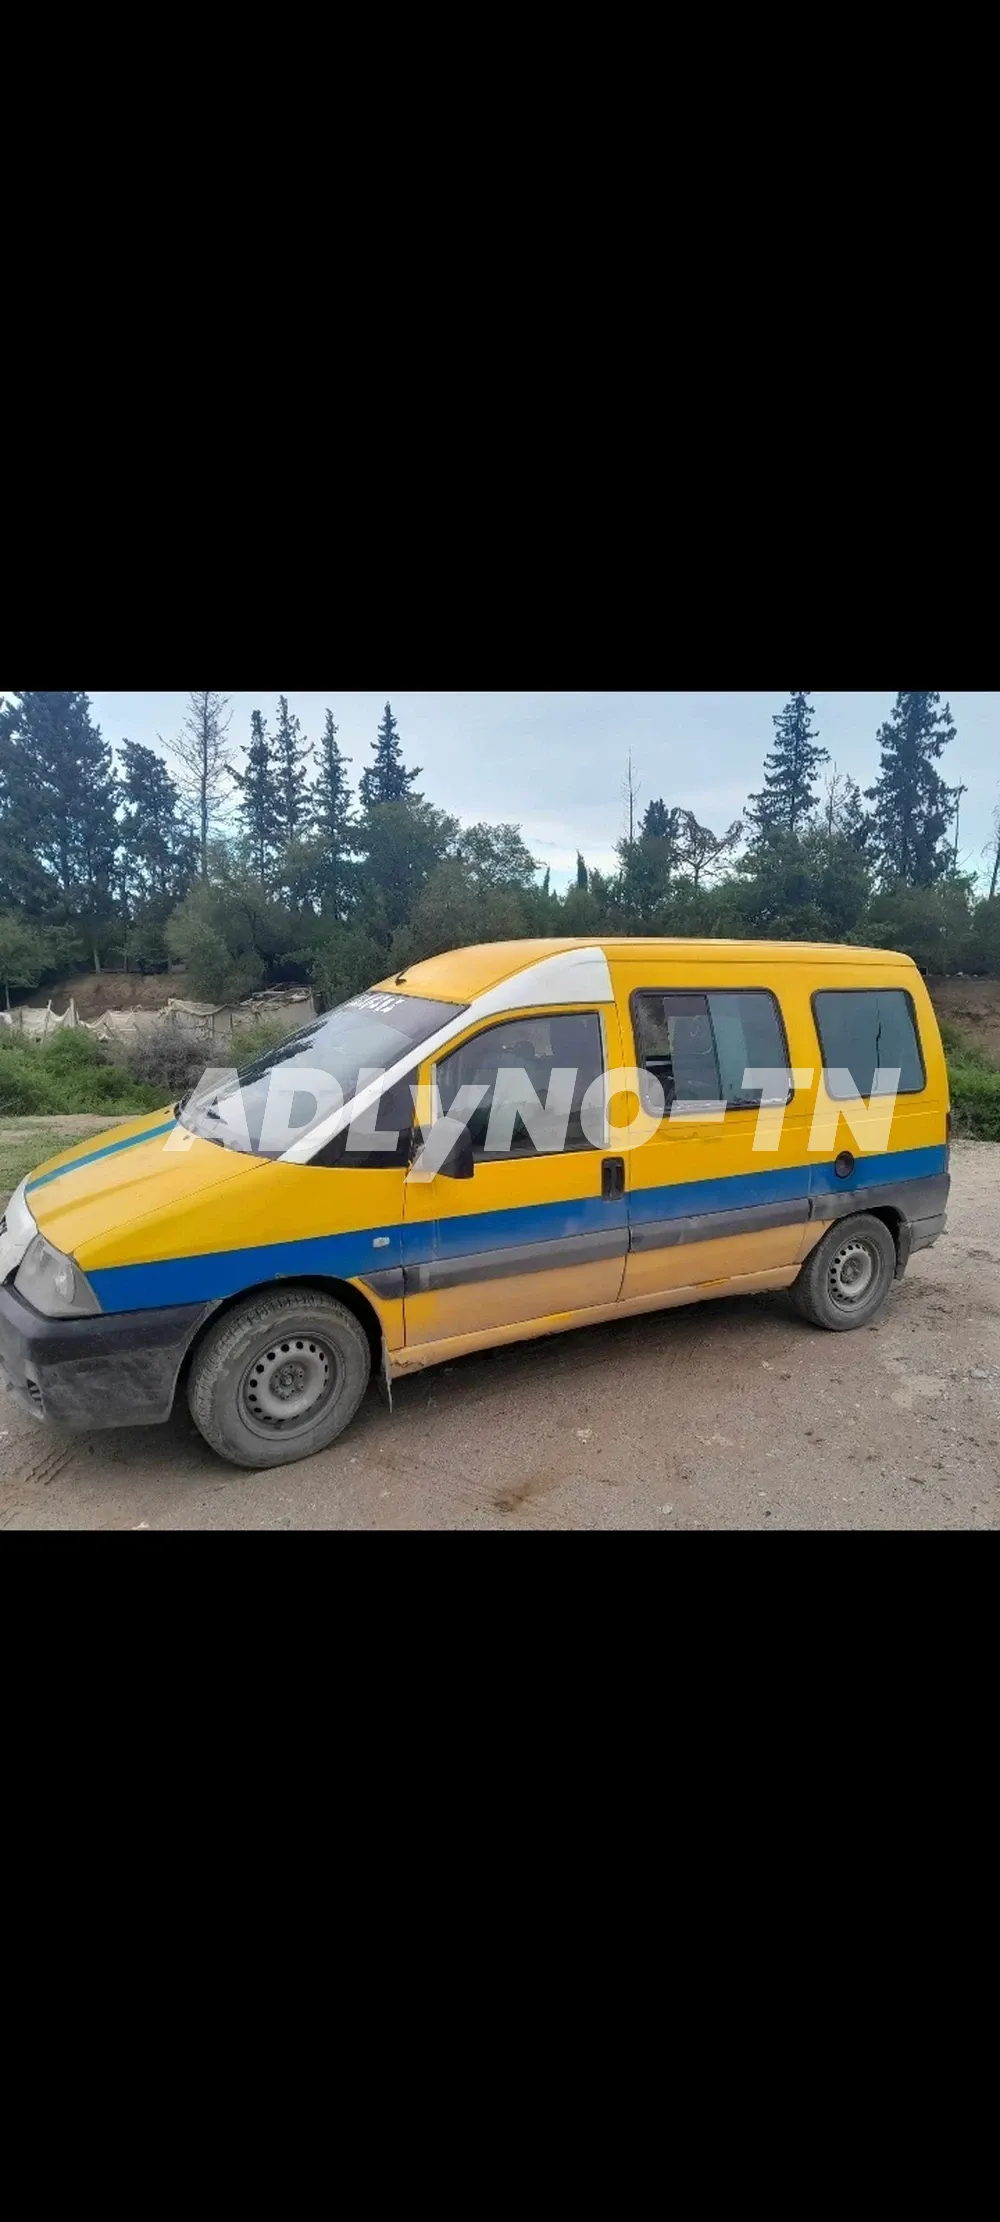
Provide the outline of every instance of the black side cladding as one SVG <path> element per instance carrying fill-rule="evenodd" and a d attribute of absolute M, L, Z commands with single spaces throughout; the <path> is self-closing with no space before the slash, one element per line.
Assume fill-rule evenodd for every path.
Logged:
<path fill-rule="evenodd" d="M 812 1198 L 811 1218 L 828 1221 L 865 1212 L 879 1213 L 889 1209 L 899 1218 L 897 1279 L 902 1276 L 913 1252 L 930 1246 L 945 1232 L 951 1173 L 945 1172 L 908 1182 L 883 1184 L 841 1193 L 825 1193 Z"/>

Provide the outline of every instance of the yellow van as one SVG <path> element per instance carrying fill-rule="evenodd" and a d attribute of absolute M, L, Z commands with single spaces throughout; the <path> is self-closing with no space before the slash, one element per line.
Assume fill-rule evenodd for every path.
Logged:
<path fill-rule="evenodd" d="M 950 1118 L 946 1069 L 933 1009 L 917 968 L 903 955 L 836 946 L 637 938 L 523 942 L 469 947 L 416 965 L 326 1014 L 245 1073 L 210 1079 L 185 1102 L 58 1156 L 21 1183 L 0 1226 L 0 1360 L 10 1389 L 30 1413 L 88 1427 L 166 1421 L 182 1374 L 197 1427 L 222 1457 L 252 1469 L 300 1458 L 329 1445 L 356 1412 L 374 1366 L 393 1379 L 479 1348 L 734 1292 L 788 1288 L 805 1319 L 832 1330 L 867 1325 L 916 1250 L 945 1228 Z"/>

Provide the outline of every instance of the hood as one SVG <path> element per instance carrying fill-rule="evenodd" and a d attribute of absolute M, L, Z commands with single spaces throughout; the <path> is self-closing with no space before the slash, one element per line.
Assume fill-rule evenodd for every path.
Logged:
<path fill-rule="evenodd" d="M 35 1169 L 24 1184 L 25 1199 L 39 1230 L 60 1250 L 77 1258 L 83 1248 L 93 1258 L 116 1255 L 130 1225 L 196 1202 L 201 1193 L 238 1180 L 251 1178 L 262 1169 L 262 1160 L 240 1155 L 186 1133 L 169 1110 L 125 1122 L 119 1127 L 91 1137 Z"/>

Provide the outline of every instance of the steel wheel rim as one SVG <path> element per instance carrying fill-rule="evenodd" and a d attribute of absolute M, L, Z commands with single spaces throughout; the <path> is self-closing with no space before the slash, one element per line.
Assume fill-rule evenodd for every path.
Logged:
<path fill-rule="evenodd" d="M 237 1398 L 240 1418 L 252 1432 L 266 1440 L 289 1440 L 310 1430 L 339 1394 L 343 1371 L 336 1351 L 323 1335 L 308 1332 L 285 1334 L 260 1346 L 242 1375 Z"/>
<path fill-rule="evenodd" d="M 864 1302 L 870 1295 L 877 1280 L 880 1266 L 879 1255 L 873 1244 L 865 1240 L 852 1239 L 842 1245 L 831 1261 L 828 1271 L 828 1289 L 831 1301 L 838 1309 L 852 1309 Z"/>

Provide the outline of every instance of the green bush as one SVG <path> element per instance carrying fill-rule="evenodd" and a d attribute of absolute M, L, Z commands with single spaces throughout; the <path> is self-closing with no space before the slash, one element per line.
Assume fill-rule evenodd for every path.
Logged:
<path fill-rule="evenodd" d="M 124 1069 L 133 1082 L 156 1089 L 156 1103 L 185 1098 L 198 1084 L 207 1066 L 243 1069 L 279 1047 L 296 1030 L 286 1024 L 264 1023 L 236 1031 L 225 1042 L 205 1043 L 167 1027 L 119 1053 L 119 1069 Z"/>
<path fill-rule="evenodd" d="M 990 1064 L 988 1060 L 977 1058 L 975 1062 L 949 1063 L 954 1132 L 961 1137 L 1000 1142 L 1000 1067 Z"/>
<path fill-rule="evenodd" d="M 158 1103 L 184 1098 L 195 1087 L 212 1055 L 211 1049 L 170 1027 L 165 1027 L 137 1043 L 128 1044 L 118 1055 L 118 1068 L 126 1073 L 130 1081 L 156 1090 Z"/>
<path fill-rule="evenodd" d="M 944 1020 L 940 1028 L 942 1041 L 947 1055 L 954 1129 L 957 1136 L 1000 1142 L 1000 1065 L 983 1050 L 968 1041 L 953 1023 Z"/>
<path fill-rule="evenodd" d="M 141 972 L 167 970 L 168 956 L 165 925 L 154 922 L 147 922 L 132 929 L 128 938 L 127 953 L 130 970 Z"/>
<path fill-rule="evenodd" d="M 161 1088 L 135 1081 L 127 1071 L 110 1061 L 92 1036 L 83 1030 L 61 1032 L 42 1045 L 33 1043 L 4 1030 L 0 1043 L 0 1116 L 105 1113 L 126 1115 L 159 1108 L 165 1099 Z"/>
<path fill-rule="evenodd" d="M 282 971 L 281 957 L 294 937 L 294 923 L 288 908 L 264 893 L 253 877 L 230 870 L 214 882 L 196 885 L 174 912 L 165 930 L 169 953 L 186 964 L 188 993 L 219 1003 L 236 1003 Z"/>
<path fill-rule="evenodd" d="M 4 1030 L 0 1034 L 0 1117 L 100 1113 L 129 1115 L 159 1108 L 191 1092 L 208 1064 L 230 1063 L 242 1070 L 280 1046 L 295 1028 L 267 1023 L 236 1033 L 224 1053 L 166 1031 L 112 1059 L 90 1033 L 82 1030 L 60 1032 L 41 1045 Z"/>
<path fill-rule="evenodd" d="M 980 901 L 974 912 L 970 942 L 965 961 L 965 967 L 969 972 L 996 977 L 1000 976 L 1000 893 L 991 899 Z"/>
<path fill-rule="evenodd" d="M 873 945 L 909 954 L 922 969 L 936 974 L 951 974 L 968 967 L 973 899 L 972 882 L 956 877 L 929 888 L 905 887 L 876 894 L 870 902 L 862 937 Z"/>

